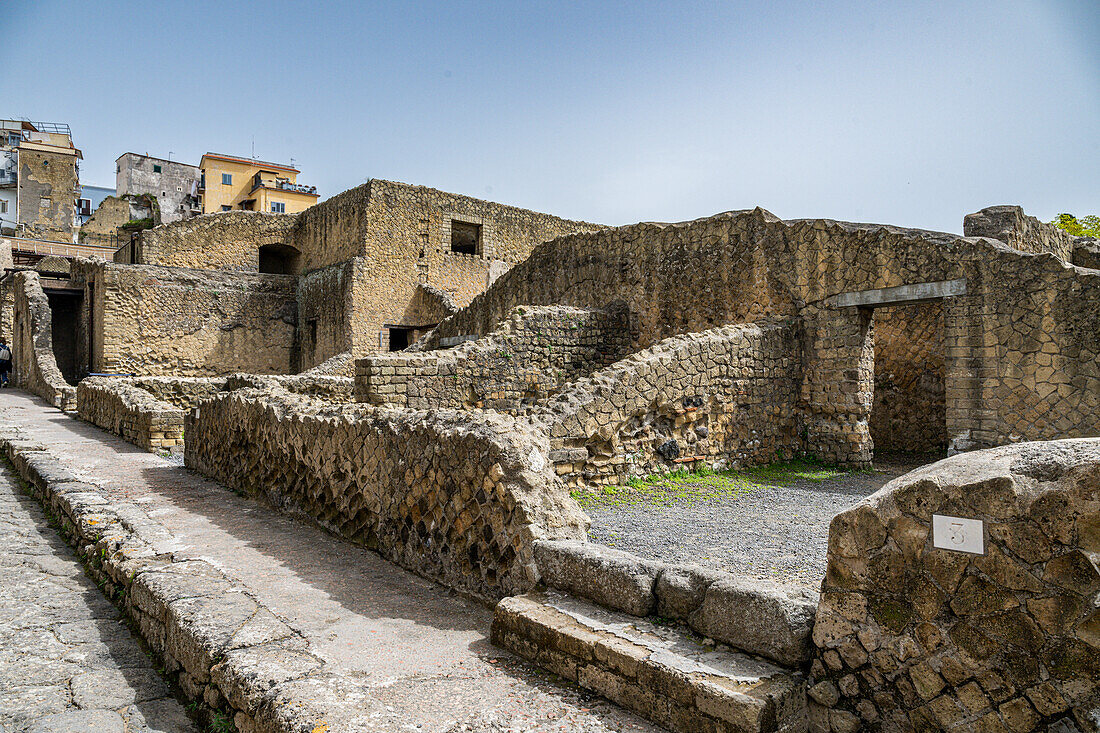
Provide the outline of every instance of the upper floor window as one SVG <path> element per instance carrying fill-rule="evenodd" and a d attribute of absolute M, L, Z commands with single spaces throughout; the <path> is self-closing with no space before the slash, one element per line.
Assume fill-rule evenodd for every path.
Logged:
<path fill-rule="evenodd" d="M 159 173 L 162 171 L 162 167 L 158 164 L 154 164 L 153 167 L 153 172 L 155 173 Z"/>
<path fill-rule="evenodd" d="M 281 202 L 276 202 L 272 201 L 271 204 L 271 213 L 285 213 L 285 203 Z"/>
<path fill-rule="evenodd" d="M 451 225 L 451 239 L 450 244 L 452 252 L 473 255 L 479 255 L 481 250 L 481 225 L 477 224 L 452 220 Z"/>
<path fill-rule="evenodd" d="M 226 173 L 222 173 L 221 179 L 223 185 L 232 185 L 232 174 Z"/>
<path fill-rule="evenodd" d="M 220 209 L 224 212 L 225 211 L 230 211 L 231 207 L 228 205 L 221 205 Z"/>

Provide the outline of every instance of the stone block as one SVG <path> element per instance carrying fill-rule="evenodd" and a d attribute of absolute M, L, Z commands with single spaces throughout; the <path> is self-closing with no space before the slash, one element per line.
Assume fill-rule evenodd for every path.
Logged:
<path fill-rule="evenodd" d="M 547 585 L 593 601 L 607 607 L 640 616 L 650 615 L 656 608 L 655 584 L 663 564 L 644 560 L 631 554 L 592 543 L 563 540 L 559 541 L 541 541 L 535 544 L 535 560 L 542 582 Z"/>

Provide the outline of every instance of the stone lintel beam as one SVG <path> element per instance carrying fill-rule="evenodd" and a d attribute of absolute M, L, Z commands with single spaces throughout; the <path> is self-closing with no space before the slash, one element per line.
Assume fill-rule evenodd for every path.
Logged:
<path fill-rule="evenodd" d="M 885 288 L 843 293 L 827 298 L 825 302 L 830 308 L 838 308 L 858 306 L 869 307 L 908 303 L 919 303 L 953 296 L 966 295 L 966 278 L 951 280 L 919 283 Z"/>

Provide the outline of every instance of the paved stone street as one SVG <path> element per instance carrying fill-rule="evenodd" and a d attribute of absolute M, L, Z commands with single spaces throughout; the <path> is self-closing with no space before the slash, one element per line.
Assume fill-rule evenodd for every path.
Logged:
<path fill-rule="evenodd" d="M 37 502 L 22 492 L 9 466 L 1 466 L 0 471 L 0 569 L 0 731 L 70 733 L 81 731 L 101 733 L 180 733 L 195 730 L 180 703 L 173 697 L 115 608 L 85 574 L 75 556 L 48 521 Z"/>
<path fill-rule="evenodd" d="M 143 451 L 102 430 L 64 414 L 20 390 L 0 392 L 0 424 L 19 426 L 25 436 L 44 446 L 82 479 L 101 486 L 106 495 L 132 499 L 175 536 L 174 556 L 205 559 L 237 579 L 283 621 L 307 638 L 314 652 L 341 671 L 361 681 L 375 706 L 378 731 L 563 731 L 588 733 L 659 730 L 649 723 L 585 691 L 553 682 L 547 675 L 488 643 L 491 610 L 398 568 L 367 549 L 348 543 L 255 501 L 243 498 L 170 460 Z"/>

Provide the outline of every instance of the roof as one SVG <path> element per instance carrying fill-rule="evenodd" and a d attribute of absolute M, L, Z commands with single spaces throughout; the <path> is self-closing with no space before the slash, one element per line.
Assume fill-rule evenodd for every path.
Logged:
<path fill-rule="evenodd" d="M 257 167 L 269 167 L 289 171 L 296 173 L 301 173 L 298 169 L 293 167 L 281 164 L 241 157 L 208 152 L 203 155 L 203 159 L 207 158 L 211 158 L 229 161 Z"/>
<path fill-rule="evenodd" d="M 20 149 L 39 152 L 50 153 L 61 155 L 71 155 L 83 159 L 81 151 L 72 146 L 64 147 L 48 143 L 37 141 L 28 141 L 24 140 L 19 145 Z"/>
<path fill-rule="evenodd" d="M 193 168 L 198 168 L 198 166 L 181 161 L 162 158 L 145 154 L 140 154 L 132 152 L 126 152 L 116 158 L 116 162 L 126 155 L 130 155 L 145 159 L 159 161 L 177 165 L 187 166 Z"/>

